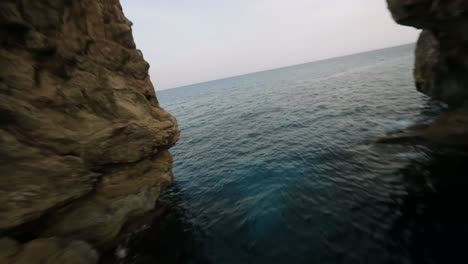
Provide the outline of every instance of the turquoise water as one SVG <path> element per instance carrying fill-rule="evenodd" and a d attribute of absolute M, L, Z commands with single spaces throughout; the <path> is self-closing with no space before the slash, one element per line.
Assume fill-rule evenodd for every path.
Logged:
<path fill-rule="evenodd" d="M 466 237 L 468 222 L 462 211 L 467 171 L 461 156 L 450 152 L 418 146 L 391 146 L 375 144 L 375 140 L 389 132 L 432 117 L 443 108 L 415 91 L 412 79 L 413 45 L 399 47 L 236 77 L 166 91 L 158 92 L 159 103 L 178 119 L 182 137 L 173 149 L 175 182 L 162 198 L 174 202 L 179 208 L 166 232 L 156 239 L 151 233 L 131 246 L 132 263 L 152 263 L 164 253 L 166 262 L 179 263 L 446 263 L 463 252 L 460 244 L 454 242 L 459 235 Z M 174 242 L 163 242 L 164 250 L 155 241 L 160 239 Z"/>

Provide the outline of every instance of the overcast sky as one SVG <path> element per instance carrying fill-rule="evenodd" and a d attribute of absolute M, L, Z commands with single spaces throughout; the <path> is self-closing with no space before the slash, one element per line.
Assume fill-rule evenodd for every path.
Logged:
<path fill-rule="evenodd" d="M 121 0 L 126 15 L 133 23 L 134 37 L 138 47 L 143 51 L 145 58 L 151 65 L 150 73 L 157 90 L 161 90 L 221 78 L 297 64 L 364 51 L 414 42 L 417 37 L 417 31 L 411 28 L 399 26 L 392 21 L 384 0 L 192 0 Z"/>

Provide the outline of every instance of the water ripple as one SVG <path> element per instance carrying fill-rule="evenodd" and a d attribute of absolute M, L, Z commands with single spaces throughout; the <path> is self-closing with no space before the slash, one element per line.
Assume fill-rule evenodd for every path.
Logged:
<path fill-rule="evenodd" d="M 175 185 L 164 194 L 164 199 L 174 200 L 184 210 L 177 220 L 184 223 L 184 236 L 178 236 L 178 247 L 166 253 L 184 256 L 173 263 L 448 263 L 463 255 L 462 245 L 456 245 L 456 238 L 467 235 L 467 218 L 463 213 L 468 170 L 460 154 L 443 154 L 427 148 L 414 146 L 380 146 L 372 143 L 384 134 L 433 117 L 443 107 L 414 91 L 412 77 L 412 46 L 401 47 L 223 80 L 164 92 L 158 95 L 162 105 L 178 118 L 182 133 L 181 141 L 173 148 Z M 143 243 L 133 246 L 136 256 L 152 245 Z M 140 255 L 135 263 L 146 263 Z"/>

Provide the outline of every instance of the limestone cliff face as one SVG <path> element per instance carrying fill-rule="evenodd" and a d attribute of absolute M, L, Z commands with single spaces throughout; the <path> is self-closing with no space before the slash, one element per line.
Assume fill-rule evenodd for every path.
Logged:
<path fill-rule="evenodd" d="M 468 0 L 387 0 L 388 6 L 395 20 L 400 24 L 415 27 L 423 30 L 417 43 L 414 76 L 417 90 L 435 99 L 440 100 L 448 104 L 452 110 L 437 118 L 432 124 L 418 125 L 381 140 L 383 142 L 404 142 L 408 141 L 415 142 L 434 143 L 439 145 L 468 148 Z"/>
<path fill-rule="evenodd" d="M 423 30 L 418 41 L 416 54 L 415 79 L 418 90 L 432 97 L 444 101 L 450 105 L 457 107 L 463 105 L 468 99 L 468 1 L 462 0 L 387 0 L 389 8 L 395 20 L 401 24 L 418 28 Z"/>
<path fill-rule="evenodd" d="M 148 72 L 149 66 L 135 46 L 131 30 L 131 22 L 125 18 L 118 0 L 1 0 L 0 5 L 0 216 L 0 236 L 58 237 L 85 241 L 97 247 L 104 246 L 116 237 L 124 223 L 131 217 L 152 210 L 162 188 L 172 181 L 170 147 L 175 144 L 179 136 L 176 120 L 159 106 Z"/>

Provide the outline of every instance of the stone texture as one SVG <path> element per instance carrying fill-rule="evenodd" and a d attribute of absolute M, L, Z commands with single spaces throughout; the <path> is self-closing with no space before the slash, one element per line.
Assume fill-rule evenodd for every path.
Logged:
<path fill-rule="evenodd" d="M 159 195 L 162 188 L 172 181 L 172 174 L 170 168 L 166 165 L 171 163 L 171 157 L 167 150 L 159 153 L 151 160 L 144 160 L 140 162 L 138 166 L 130 165 L 123 165 L 110 169 L 108 173 L 104 175 L 99 185 L 96 189 L 96 194 L 90 199 L 86 199 L 77 203 L 76 206 L 58 213 L 48 220 L 53 224 L 43 233 L 48 236 L 53 236 L 66 235 L 92 242 L 99 246 L 104 246 L 112 241 L 119 233 L 120 229 L 128 219 L 137 215 L 141 215 L 152 210 Z M 84 215 L 88 216 L 85 218 L 81 217 Z"/>
<path fill-rule="evenodd" d="M 447 112 L 441 115 L 432 122 L 428 124 L 421 124 L 410 127 L 401 131 L 394 132 L 383 138 L 379 139 L 378 143 L 403 144 L 433 144 L 439 146 L 445 146 L 467 150 L 468 150 L 468 110 L 459 109 L 459 110 Z"/>
<path fill-rule="evenodd" d="M 0 246 L 5 247 L 3 253 L 0 253 L 0 263 L 9 264 L 40 264 L 44 263 L 51 264 L 61 264 L 65 263 L 74 264 L 92 264 L 98 262 L 98 254 L 90 245 L 82 241 L 68 241 L 55 238 L 42 239 L 34 240 L 21 246 L 11 239 L 3 238 L 0 241 Z"/>
<path fill-rule="evenodd" d="M 179 136 L 176 120 L 159 106 L 148 72 L 149 66 L 135 46 L 132 35 L 131 23 L 124 15 L 118 0 L 87 0 L 75 1 L 53 0 L 2 0 L 0 6 L 0 110 L 0 235 L 16 234 L 34 237 L 63 237 L 90 242 L 95 246 L 104 246 L 117 236 L 123 224 L 130 218 L 152 210 L 163 187 L 172 181 L 172 161 L 168 149 L 175 144 Z"/>
<path fill-rule="evenodd" d="M 397 22 L 401 24 L 418 28 L 423 29 L 417 44 L 415 69 L 414 73 L 416 84 L 418 90 L 432 97 L 443 101 L 454 107 L 459 107 L 466 103 L 468 98 L 468 1 L 462 0 L 448 0 L 444 1 L 436 0 L 387 0 L 390 11 Z"/>
<path fill-rule="evenodd" d="M 440 100 L 448 104 L 451 110 L 439 117 L 430 124 L 416 126 L 400 131 L 380 140 L 383 143 L 425 143 L 466 148 L 468 143 L 468 113 L 467 109 L 468 103 L 468 1 L 464 0 L 387 0 L 388 6 L 395 20 L 400 24 L 415 27 L 423 30 L 417 43 L 414 76 L 416 86 L 419 91 L 435 99 Z"/>

